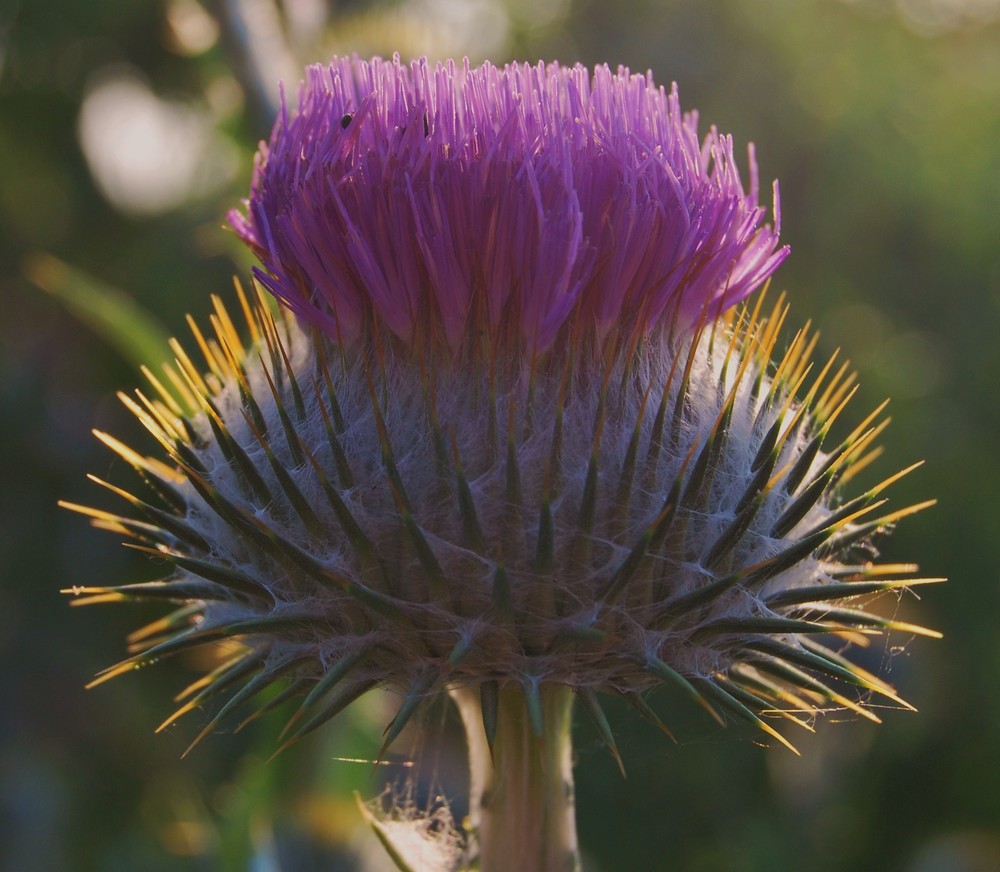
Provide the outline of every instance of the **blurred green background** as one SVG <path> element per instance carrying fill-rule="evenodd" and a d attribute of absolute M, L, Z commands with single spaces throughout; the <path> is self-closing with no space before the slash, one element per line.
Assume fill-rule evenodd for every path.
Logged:
<path fill-rule="evenodd" d="M 942 630 L 946 638 L 873 653 L 919 713 L 887 712 L 882 727 L 851 719 L 794 737 L 804 756 L 759 748 L 738 728 L 722 732 L 667 696 L 655 701 L 681 739 L 675 746 L 622 710 L 613 713 L 628 780 L 585 728 L 578 730 L 579 831 L 589 870 L 1000 870 L 1000 509 L 1000 391 L 1000 2 L 994 0 L 407 0 L 400 2 L 278 0 L 3 0 L 0 4 L 0 426 L 0 868 L 12 872 L 172 870 L 328 870 L 352 868 L 352 855 L 367 850 L 350 791 L 370 797 L 404 774 L 407 754 L 436 760 L 427 770 L 448 793 L 459 789 L 453 729 L 440 712 L 436 752 L 401 743 L 393 765 L 379 768 L 335 758 L 375 756 L 386 702 L 379 698 L 266 767 L 281 721 L 267 718 L 237 735 L 211 735 L 190 757 L 179 760 L 202 715 L 153 735 L 198 664 L 180 661 L 85 692 L 84 682 L 123 654 L 125 636 L 142 617 L 123 609 L 70 610 L 60 587 L 153 577 L 158 570 L 55 504 L 58 499 L 111 506 L 84 473 L 125 481 L 128 475 L 88 433 L 93 426 L 142 442 L 113 392 L 137 385 L 136 357 L 168 356 L 157 327 L 186 336 L 184 313 L 207 317 L 211 292 L 226 296 L 250 263 L 221 220 L 246 192 L 255 142 L 268 132 L 278 78 L 297 81 L 300 64 L 341 52 L 620 63 L 680 84 L 683 105 L 758 148 L 763 179 L 782 179 L 784 238 L 794 250 L 775 282 L 790 293 L 794 320 L 815 319 L 826 351 L 842 346 L 862 375 L 856 417 L 888 395 L 893 398 L 883 474 L 923 457 L 928 465 L 895 488 L 895 505 L 936 495 L 939 507 L 903 525 L 882 550 L 887 561 L 918 561 L 926 574 L 952 577 L 907 605 L 907 615 Z M 138 305 L 131 342 L 108 341 L 103 286 L 115 288 Z"/>

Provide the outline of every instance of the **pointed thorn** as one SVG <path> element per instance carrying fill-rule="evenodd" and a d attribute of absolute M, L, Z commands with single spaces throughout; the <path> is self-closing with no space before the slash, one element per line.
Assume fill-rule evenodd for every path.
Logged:
<path fill-rule="evenodd" d="M 576 691 L 584 703 L 584 708 L 592 720 L 602 740 L 614 758 L 623 778 L 627 777 L 623 761 L 617 747 L 610 725 L 597 697 L 595 692 L 590 688 L 581 688 Z"/>

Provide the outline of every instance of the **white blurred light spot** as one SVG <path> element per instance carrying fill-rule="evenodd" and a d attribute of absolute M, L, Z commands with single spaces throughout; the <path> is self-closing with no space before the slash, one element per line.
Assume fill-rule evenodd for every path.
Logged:
<path fill-rule="evenodd" d="M 207 193 L 231 178 L 236 162 L 233 151 L 214 136 L 211 117 L 183 103 L 159 98 L 137 75 L 129 72 L 118 72 L 97 80 L 85 94 L 78 122 L 78 139 L 96 184 L 112 205 L 124 212 L 142 215 L 158 214 L 179 206 L 197 194 Z"/>
<path fill-rule="evenodd" d="M 894 6 L 903 23 L 916 34 L 927 37 L 934 37 L 960 30 L 975 30 L 995 23 L 1000 20 L 1000 0 L 894 0 Z M 864 6 L 868 5 L 862 0 L 841 0 L 850 5 Z M 878 8 L 888 4 L 873 4 Z"/>
<path fill-rule="evenodd" d="M 284 0 L 283 7 L 289 31 L 297 41 L 313 38 L 325 27 L 329 12 L 325 0 Z"/>
<path fill-rule="evenodd" d="M 399 8 L 404 17 L 413 21 L 417 25 L 432 23 L 433 45 L 427 47 L 427 54 L 432 56 L 466 55 L 473 59 L 483 58 L 502 51 L 506 47 L 510 23 L 506 8 L 499 0 L 410 0 Z"/>
<path fill-rule="evenodd" d="M 212 47 L 219 38 L 219 28 L 217 23 L 196 0 L 170 0 L 166 8 L 166 21 L 170 38 L 171 47 L 180 53 L 191 56 L 200 55 Z"/>
<path fill-rule="evenodd" d="M 898 9 L 904 20 L 911 29 L 922 35 L 935 36 L 951 31 L 977 28 L 991 23 L 1000 19 L 1000 0 L 896 0 Z"/>

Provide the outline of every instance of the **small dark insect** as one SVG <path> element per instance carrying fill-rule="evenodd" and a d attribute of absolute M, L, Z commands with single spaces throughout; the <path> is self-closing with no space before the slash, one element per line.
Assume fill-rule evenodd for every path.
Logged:
<path fill-rule="evenodd" d="M 425 138 L 429 136 L 430 132 L 429 120 L 426 112 L 423 118 L 423 129 Z"/>
<path fill-rule="evenodd" d="M 348 127 L 353 119 L 353 115 L 349 113 L 343 115 L 340 122 L 342 128 L 345 129 Z"/>

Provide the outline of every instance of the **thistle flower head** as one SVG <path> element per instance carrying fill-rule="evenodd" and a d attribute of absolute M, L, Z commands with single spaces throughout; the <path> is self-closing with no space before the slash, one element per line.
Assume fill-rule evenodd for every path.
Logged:
<path fill-rule="evenodd" d="M 706 308 L 713 316 L 742 300 L 769 277 L 788 253 L 778 248 L 779 198 L 774 186 L 774 228 L 763 224 L 765 211 L 758 203 L 758 171 L 751 148 L 749 191 L 741 183 L 731 139 L 712 130 L 700 140 L 697 113 L 681 114 L 676 85 L 670 93 L 626 69 L 515 65 L 505 67 L 371 61 L 343 58 L 308 69 L 295 115 L 284 106 L 268 145 L 261 149 L 246 214 L 230 213 L 231 224 L 262 260 L 257 278 L 292 310 L 339 342 L 355 339 L 377 320 L 405 343 L 441 341 L 455 350 L 484 331 L 504 342 L 525 342 L 528 352 L 547 348 L 572 329 L 602 337 L 611 327 L 647 331 L 657 325 L 691 326 Z"/>
<path fill-rule="evenodd" d="M 747 720 L 785 742 L 761 716 L 801 718 L 833 705 L 875 718 L 862 702 L 871 693 L 901 702 L 890 685 L 844 658 L 844 645 L 887 630 L 925 632 L 866 607 L 877 593 L 914 584 L 913 567 L 873 563 L 871 537 L 918 507 L 883 512 L 881 493 L 897 476 L 852 497 L 842 489 L 870 459 L 881 428 L 877 412 L 830 445 L 827 438 L 853 392 L 845 367 L 810 365 L 815 338 L 803 330 L 772 363 L 785 314 L 784 303 L 721 313 L 759 285 L 785 256 L 757 204 L 756 167 L 746 194 L 736 172 L 731 141 L 712 133 L 700 144 L 694 117 L 645 77 L 551 67 L 466 68 L 343 60 L 310 69 L 297 116 L 284 110 L 255 174 L 247 215 L 230 219 L 263 262 L 258 281 L 286 305 L 275 316 L 264 301 L 242 301 L 247 341 L 218 302 L 210 339 L 195 331 L 203 365 L 182 353 L 153 393 L 125 399 L 169 458 L 152 459 L 101 435 L 150 485 L 156 498 L 126 494 L 130 515 L 85 510 L 173 567 L 163 582 L 88 590 L 92 600 L 157 598 L 175 603 L 175 611 L 132 637 L 136 651 L 99 681 L 192 646 L 235 638 L 243 647 L 187 692 L 181 712 L 228 693 L 208 728 L 277 681 L 300 704 L 286 729 L 289 741 L 312 730 L 376 685 L 400 689 L 404 701 L 386 736 L 391 742 L 422 702 L 452 686 L 480 692 L 487 736 L 495 732 L 496 701 L 503 688 L 519 688 L 533 722 L 541 721 L 540 688 L 555 684 L 576 691 L 610 743 L 597 692 L 619 693 L 655 719 L 642 694 L 661 683 L 678 685 L 717 716 Z"/>

